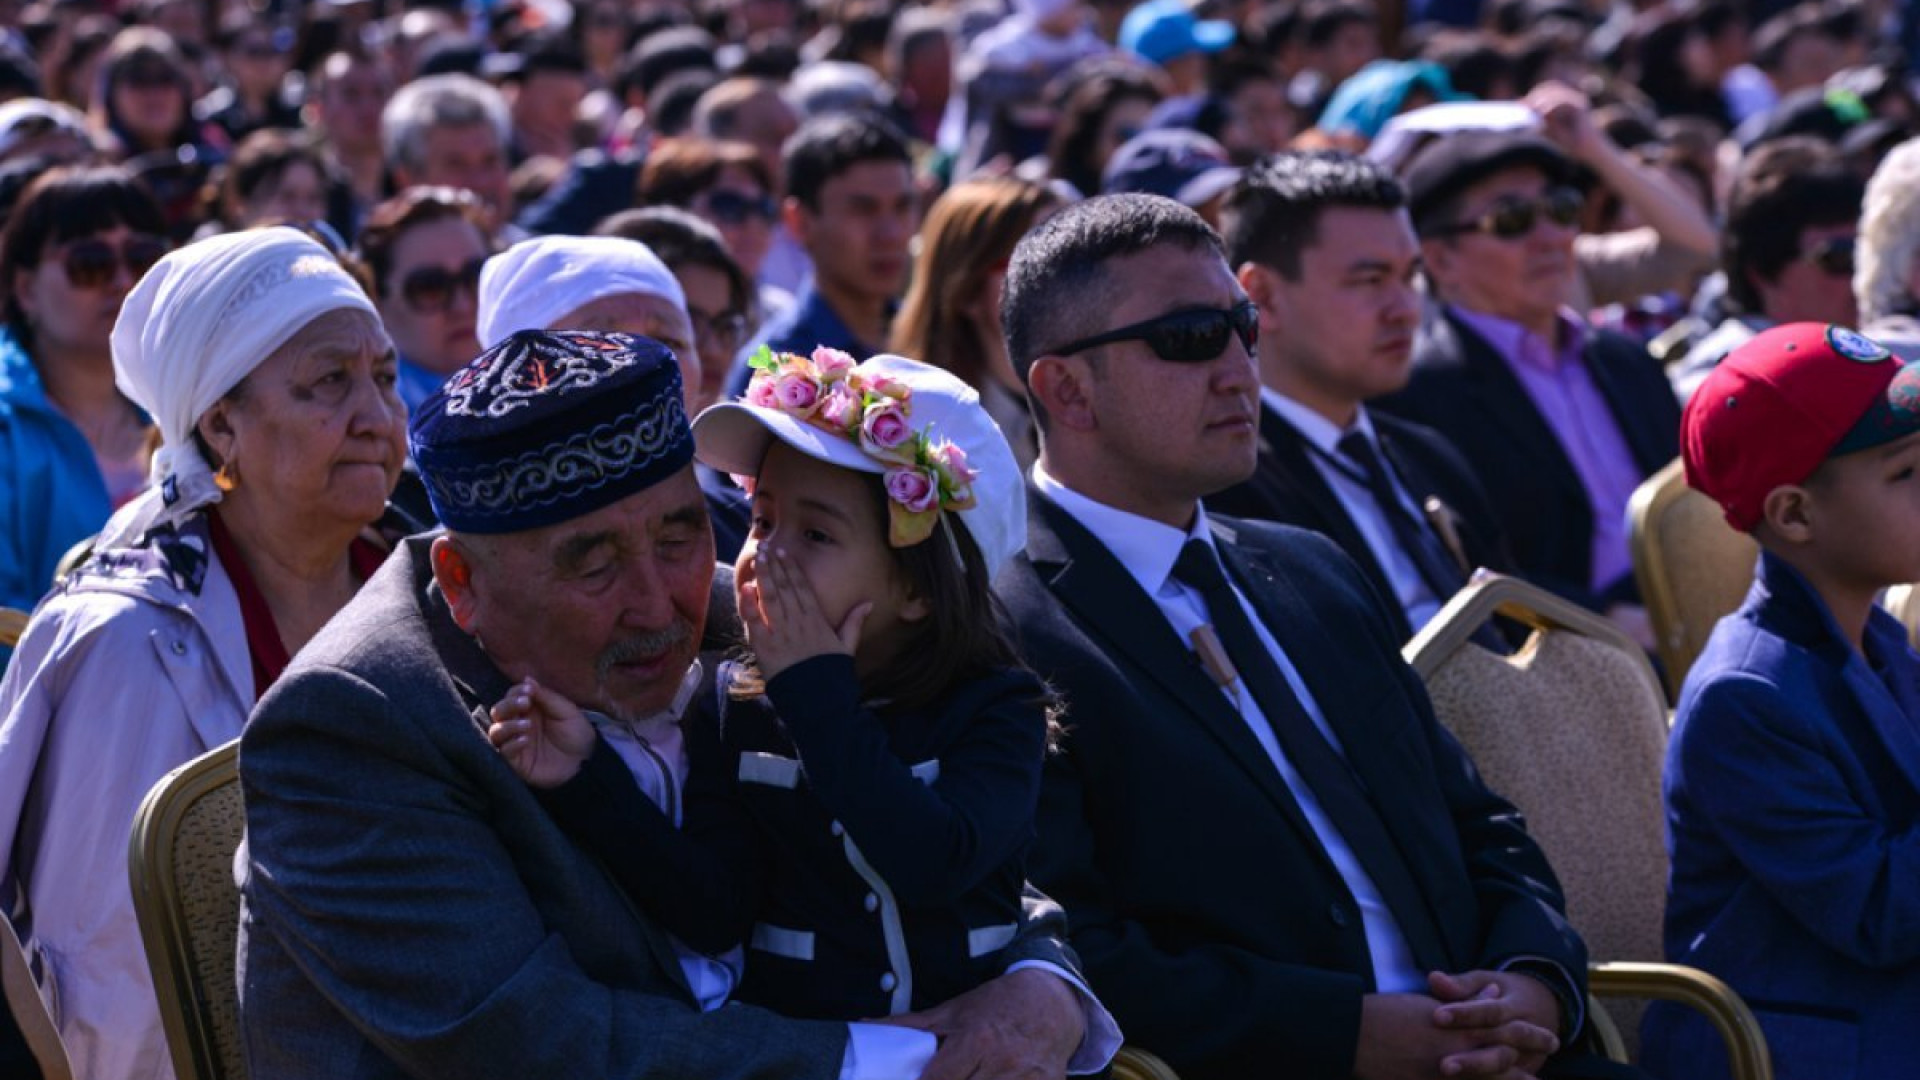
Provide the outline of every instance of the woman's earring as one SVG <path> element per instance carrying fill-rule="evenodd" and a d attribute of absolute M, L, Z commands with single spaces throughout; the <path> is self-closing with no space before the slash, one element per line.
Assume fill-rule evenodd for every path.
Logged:
<path fill-rule="evenodd" d="M 230 459 L 221 465 L 214 475 L 214 482 L 217 488 L 224 493 L 229 493 L 235 490 L 239 485 L 239 472 Z"/>

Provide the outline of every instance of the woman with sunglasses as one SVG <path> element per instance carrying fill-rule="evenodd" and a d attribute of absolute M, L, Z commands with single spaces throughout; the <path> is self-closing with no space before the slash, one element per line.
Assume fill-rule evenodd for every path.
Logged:
<path fill-rule="evenodd" d="M 360 235 L 358 255 L 373 278 L 375 304 L 399 354 L 399 392 L 410 411 L 432 394 L 444 379 L 480 353 L 475 334 L 479 272 L 491 252 L 483 204 L 468 191 L 442 187 L 414 187 L 375 207 Z"/>
<path fill-rule="evenodd" d="M 4 282 L 4 327 L 0 329 L 0 606 L 29 610 L 49 588 L 56 565 L 70 547 L 99 530 L 115 507 L 134 497 L 146 485 L 148 424 L 145 416 L 116 389 L 109 343 L 113 323 L 133 282 L 165 252 L 160 212 L 150 195 L 121 169 L 99 168 L 49 171 L 23 194 L 0 241 L 0 282 Z"/>
<path fill-rule="evenodd" d="M 117 146 L 123 159 L 193 147 L 198 156 L 218 157 L 193 114 L 193 81 L 188 62 L 174 41 L 164 33 L 148 27 L 134 27 L 121 31 L 109 46 L 98 75 L 98 86 L 91 102 L 91 120 L 98 134 Z"/>
<path fill-rule="evenodd" d="M 729 252 L 751 279 L 757 280 L 771 248 L 780 208 L 763 157 L 748 143 L 685 136 L 663 143 L 651 153 L 643 169 L 636 195 L 640 207 L 670 206 L 688 210 L 714 226 L 724 238 Z M 763 321 L 792 303 L 792 295 L 771 285 L 759 288 L 760 312 Z"/>
<path fill-rule="evenodd" d="M 889 352 L 924 358 L 924 362 L 950 371 L 977 389 L 985 408 L 1006 435 L 1023 470 L 1032 464 L 1038 452 L 1022 381 L 1007 357 L 999 311 L 1006 269 L 1014 247 L 1023 236 L 1065 204 L 1052 187 L 1027 180 L 1000 178 L 964 182 L 948 190 L 930 209 L 919 233 L 919 251 L 910 287 L 892 325 Z"/>
<path fill-rule="evenodd" d="M 238 736 L 252 707 L 297 652 L 380 565 L 392 534 L 381 520 L 406 453 L 390 343 L 365 292 L 326 249 L 295 229 L 268 228 L 216 236 L 165 256 L 130 292 L 112 334 L 113 375 L 160 429 L 151 488 L 114 514 L 94 552 L 34 614 L 0 689 L 0 880 L 17 885 L 26 906 L 14 920 L 40 968 L 75 1075 L 97 1080 L 170 1077 L 171 1064 L 127 883 L 126 842 L 140 798 L 169 770 Z"/>

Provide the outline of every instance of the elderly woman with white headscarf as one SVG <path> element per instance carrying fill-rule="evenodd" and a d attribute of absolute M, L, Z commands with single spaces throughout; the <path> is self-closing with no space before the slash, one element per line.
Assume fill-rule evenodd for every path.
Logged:
<path fill-rule="evenodd" d="M 396 395 L 394 353 L 369 299 L 325 249 L 294 229 L 274 228 L 219 236 L 174 252 L 155 264 L 128 296 L 111 336 L 115 374 L 122 391 L 154 420 L 164 439 L 152 466 L 153 487 L 110 519 L 91 559 L 64 581 L 36 612 L 0 689 L 0 894 L 45 973 L 43 987 L 78 1075 L 92 1079 L 170 1076 L 172 1070 L 132 906 L 124 852 L 140 798 L 171 768 L 237 737 L 252 707 L 296 651 L 345 603 L 384 557 L 369 528 L 381 517 L 404 460 L 404 411 Z"/>

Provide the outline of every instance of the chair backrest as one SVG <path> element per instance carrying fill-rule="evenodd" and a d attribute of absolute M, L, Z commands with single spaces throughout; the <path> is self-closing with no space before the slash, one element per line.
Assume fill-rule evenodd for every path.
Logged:
<path fill-rule="evenodd" d="M 1631 548 L 1636 583 L 1653 628 L 1670 696 L 1677 698 L 1681 683 L 1719 619 L 1737 609 L 1751 585 L 1758 548 L 1752 537 L 1729 526 L 1716 502 L 1686 486 L 1682 463 L 1677 459 L 1642 483 L 1630 500 Z"/>
<path fill-rule="evenodd" d="M 1643 651 L 1608 621 L 1515 578 L 1485 574 L 1456 596 L 1403 650 L 1408 660 L 1425 681 L 1440 721 L 1461 741 L 1489 786 L 1518 806 L 1561 880 L 1571 921 L 1581 931 L 1594 962 L 1661 960 L 1667 857 L 1664 845 L 1661 775 L 1667 737 L 1666 703 L 1660 683 Z M 1502 657 L 1471 641 L 1472 632 L 1497 613 L 1517 621 L 1531 632 L 1516 653 Z M 1638 1032 L 1637 1016 L 1617 1016 L 1625 1033 Z"/>
<path fill-rule="evenodd" d="M 0 608 L 0 647 L 11 647 L 16 646 L 24 633 L 29 617 L 29 613 L 10 608 Z"/>
<path fill-rule="evenodd" d="M 243 1080 L 247 1076 L 239 1029 L 236 959 L 240 897 L 234 879 L 234 860 L 245 826 L 237 766 L 237 740 L 192 760 L 162 778 L 146 796 L 135 818 L 129 856 L 134 905 L 159 1000 L 161 1017 L 179 1080 Z"/>

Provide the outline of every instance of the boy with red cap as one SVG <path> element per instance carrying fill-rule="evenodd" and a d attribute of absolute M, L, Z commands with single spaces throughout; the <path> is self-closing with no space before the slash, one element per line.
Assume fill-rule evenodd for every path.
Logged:
<path fill-rule="evenodd" d="M 1920 1076 L 1911 1024 L 1920 1007 L 1920 664 L 1901 624 L 1873 604 L 1880 589 L 1920 579 L 1920 367 L 1902 365 L 1877 343 L 1842 327 L 1800 322 L 1768 330 L 1735 351 L 1707 377 L 1684 411 L 1681 440 L 1688 482 L 1720 503 L 1730 523 L 1754 536 L 1762 548 L 1752 589 L 1740 610 L 1720 622 L 1687 680 L 1677 710 L 1664 781 L 1672 868 L 1664 932 L 1668 958 L 1713 972 L 1746 997 L 1766 1032 L 1778 1077 Z M 1726 1076 L 1722 1042 L 1699 1015 L 1655 1005 L 1644 1027 L 1644 1065 L 1661 1076 Z"/>

